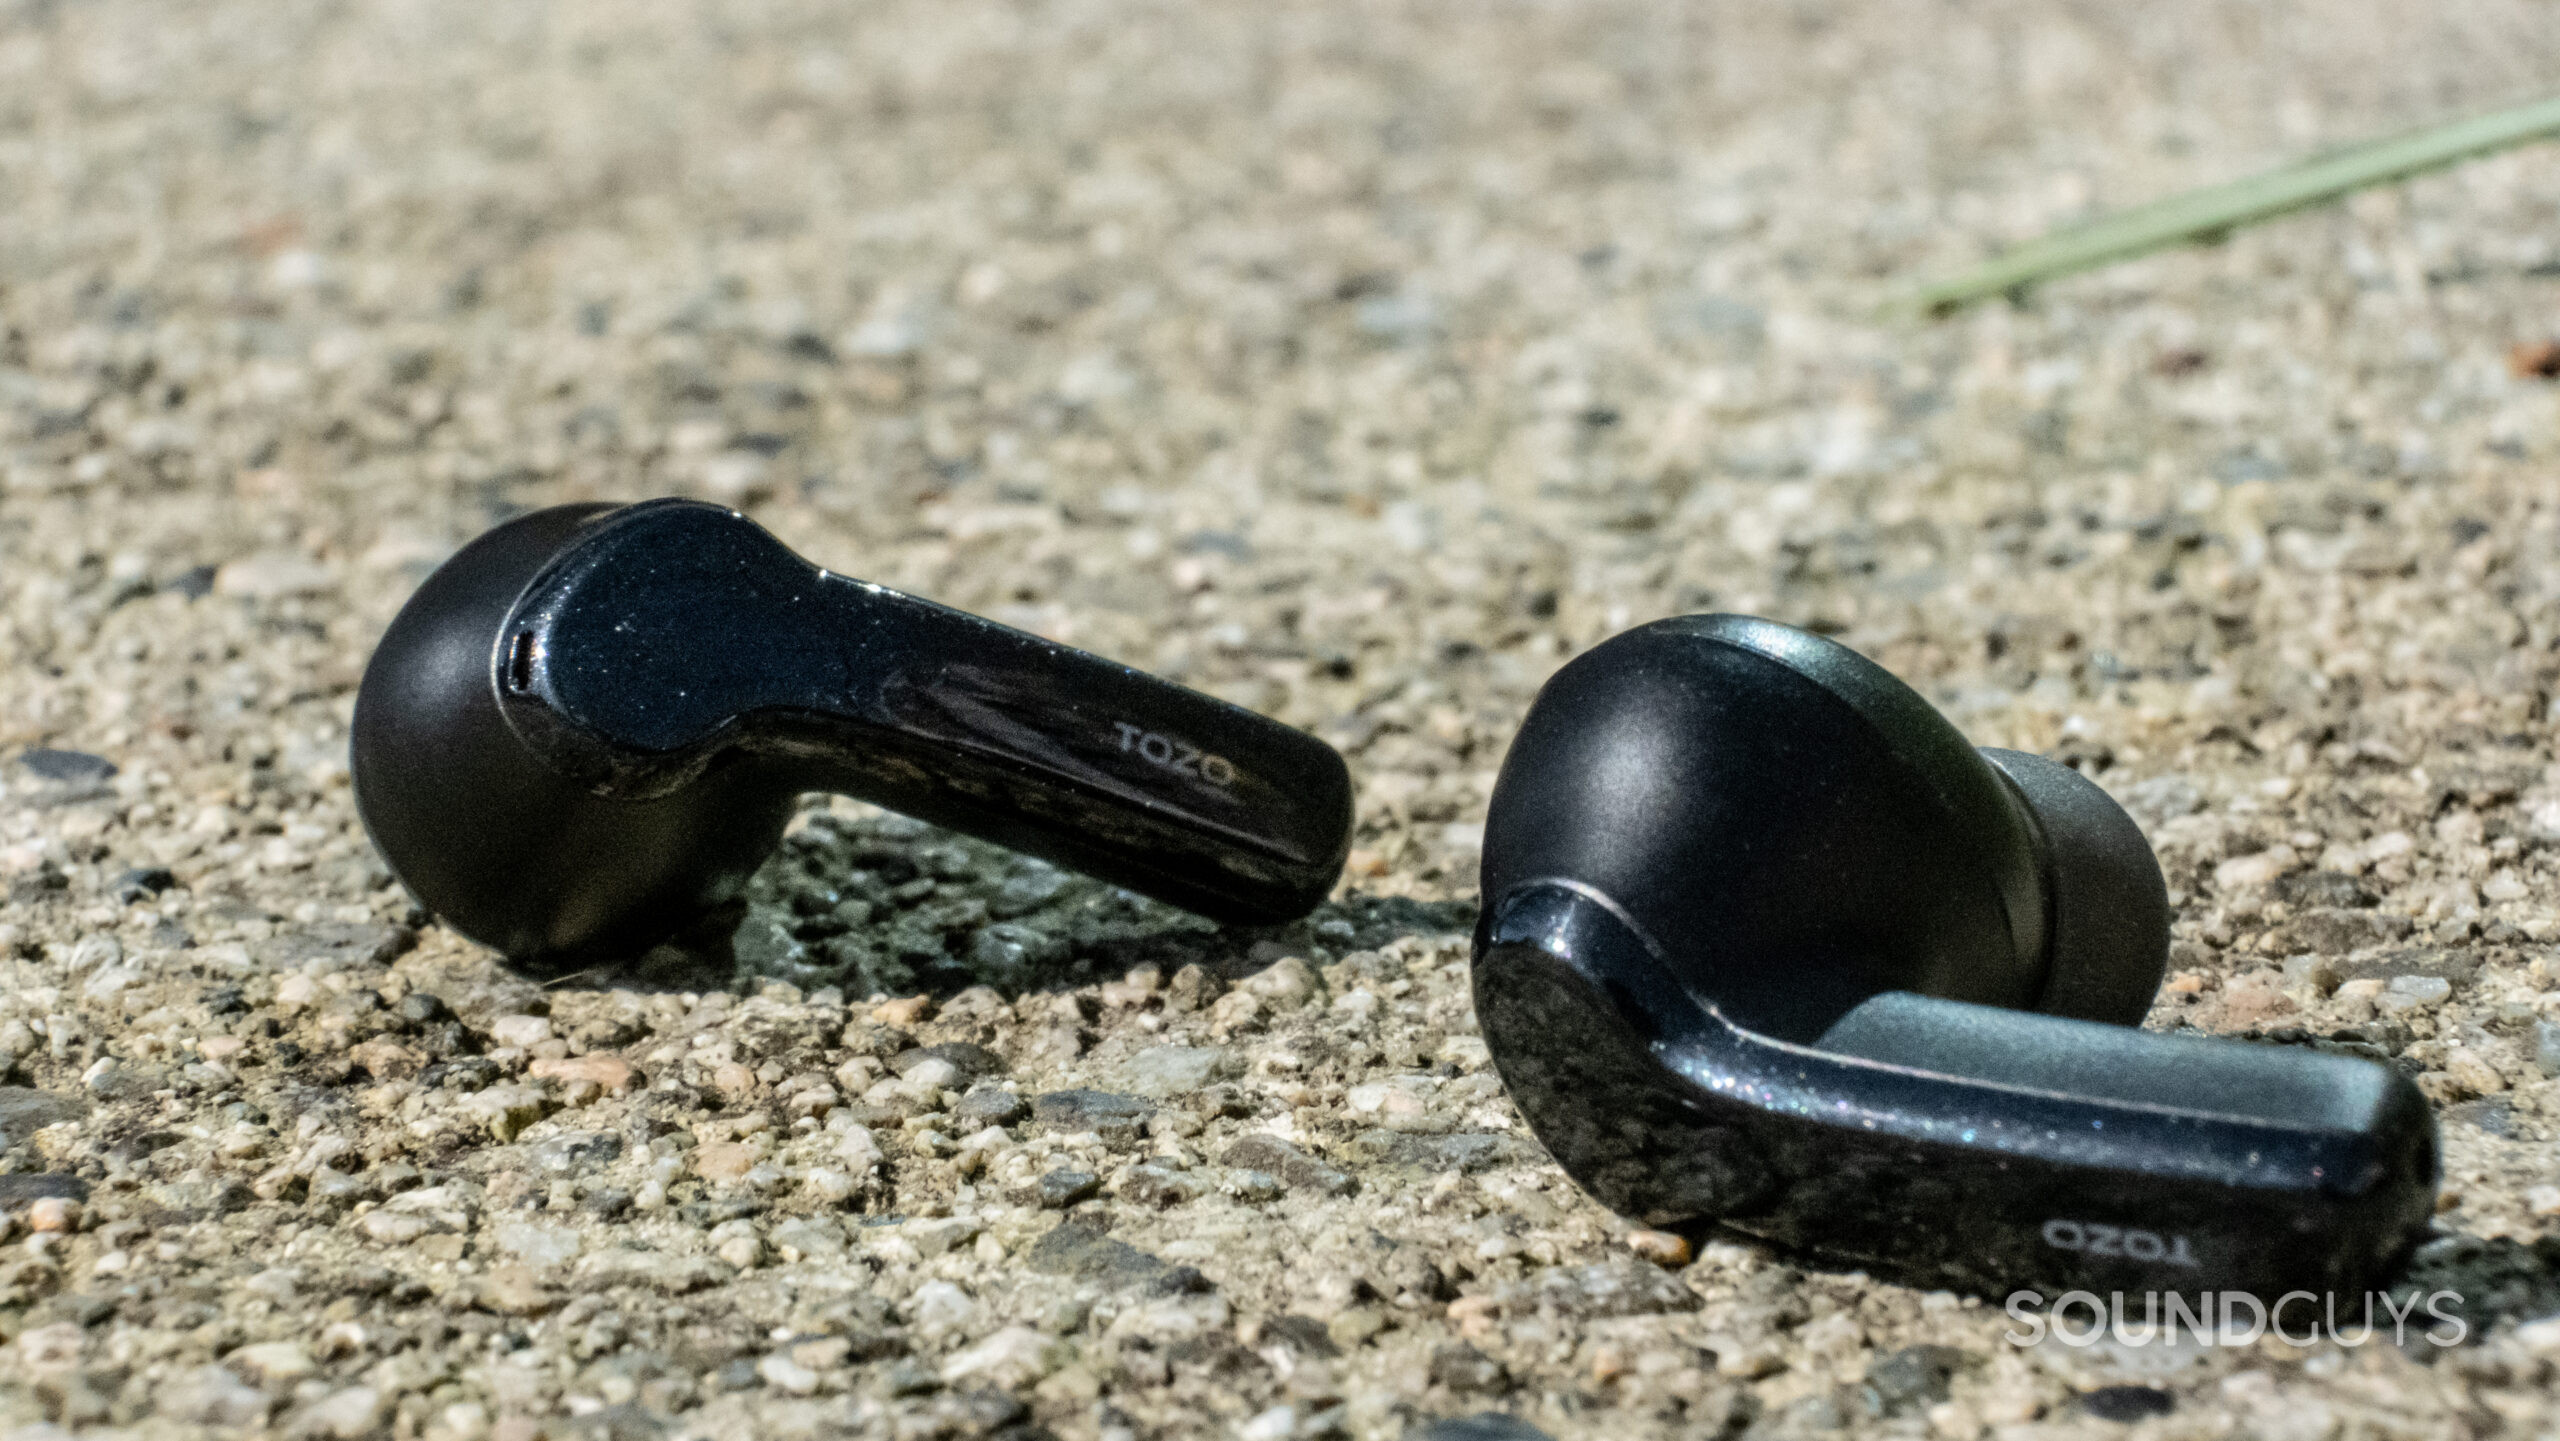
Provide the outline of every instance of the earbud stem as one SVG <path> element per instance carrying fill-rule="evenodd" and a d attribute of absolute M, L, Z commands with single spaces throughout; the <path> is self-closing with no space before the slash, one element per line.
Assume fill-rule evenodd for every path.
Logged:
<path fill-rule="evenodd" d="M 1810 1047 L 1736 1028 L 1682 989 L 1650 939 L 1606 897 L 1568 882 L 1527 882 L 1499 899 L 1474 976 L 1477 1016 L 1509 1089 L 1556 1160 L 1608 1206 L 1656 1224 L 1717 1221 L 1842 1261 L 1883 1266 L 1906 1278 L 1983 1290 L 2034 1284 L 2057 1290 L 2343 1290 L 2377 1279 L 2424 1228 L 2435 1182 L 2435 1129 L 2422 1097 L 2395 1071 L 2336 1058 L 2175 1036 L 1892 992 L 1870 999 Z"/>
<path fill-rule="evenodd" d="M 813 567 L 736 513 L 696 502 L 659 500 L 610 513 L 527 588 L 501 635 L 493 679 L 510 726 L 549 763 L 605 796 L 638 801 L 671 791 L 715 765 L 754 764 L 776 787 L 846 794 L 1060 863 L 1224 921 L 1271 922 L 1302 916 L 1330 891 L 1348 842 L 1348 773 L 1332 748 L 1286 725 L 1129 668 L 947 607 Z"/>

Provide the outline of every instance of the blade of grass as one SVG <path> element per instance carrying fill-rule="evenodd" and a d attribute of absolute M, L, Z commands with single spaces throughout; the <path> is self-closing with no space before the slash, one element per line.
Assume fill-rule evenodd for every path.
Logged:
<path fill-rule="evenodd" d="M 2253 177 L 2195 190 L 2049 234 L 1968 271 L 1918 287 L 1907 300 L 1923 313 L 1941 314 L 1972 302 L 2174 244 L 2219 236 L 2237 227 L 2490 152 L 2560 135 L 2560 95 L 2531 103 L 2344 150 Z"/>

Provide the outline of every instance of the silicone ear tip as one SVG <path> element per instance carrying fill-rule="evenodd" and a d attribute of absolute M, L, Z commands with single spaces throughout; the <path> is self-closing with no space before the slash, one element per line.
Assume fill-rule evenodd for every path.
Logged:
<path fill-rule="evenodd" d="M 2034 1009 L 2045 1014 L 2138 1026 L 2152 1005 L 2166 969 L 2170 919 L 2165 883 L 2150 845 L 2132 819 L 2102 788 L 2069 767 L 2029 753 L 1985 747 L 1980 753 L 2015 786 L 2035 819 L 2045 845 L 2051 910 L 2050 966 Z"/>

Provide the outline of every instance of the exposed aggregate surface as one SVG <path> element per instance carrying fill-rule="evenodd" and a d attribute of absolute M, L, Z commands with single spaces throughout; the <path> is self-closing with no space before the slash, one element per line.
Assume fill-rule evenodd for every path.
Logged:
<path fill-rule="evenodd" d="M 1175 5 L 1113 0 L 558 5 L 0 0 L 0 1434 L 369 1438 L 943 1437 L 2530 1436 L 2560 1425 L 2560 1088 L 2559 393 L 2532 348 L 2560 336 L 2560 167 L 2527 150 L 1940 322 L 1878 317 L 1890 287 L 2075 217 L 2520 93 L 2560 66 L 2560 12 L 2541 4 L 1596 3 Z M 1912 680 L 1978 741 L 2065 756 L 2126 801 L 2156 841 L 2178 905 L 2173 978 L 2150 1022 L 2387 1058 L 2439 1103 L 2449 1169 L 2440 1231 L 2401 1287 L 2465 1291 L 2465 1346 L 2012 1347 L 1998 1302 L 1633 1230 L 1577 1194 L 1522 1129 L 1472 1032 L 1464 969 L 1484 797 L 1519 714 L 1561 660 L 1637 620 L 1715 608 L 1831 631 Z M 345 726 L 369 647 L 414 583 L 464 539 L 531 506 L 673 493 L 737 504 L 814 560 L 1148 667 L 1314 730 L 1350 757 L 1362 822 L 1339 898 L 1299 925 L 1241 934 L 853 804 L 814 802 L 728 932 L 543 987 L 415 912 L 366 843 L 347 790 Z"/>

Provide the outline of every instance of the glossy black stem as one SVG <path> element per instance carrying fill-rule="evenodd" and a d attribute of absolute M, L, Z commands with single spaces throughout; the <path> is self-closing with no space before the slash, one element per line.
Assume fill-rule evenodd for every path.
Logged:
<path fill-rule="evenodd" d="M 1488 810 L 1475 981 L 1477 1019 L 1514 1100 L 1559 1164 L 1608 1206 L 1659 1224 L 1723 1222 L 1833 1260 L 1995 1293 L 2004 1285 L 2251 1290 L 2369 1280 L 2424 1233 L 2437 1177 L 2433 1117 L 2407 1078 L 2370 1062 L 2139 1031 L 2161 978 L 2170 932 L 2165 885 L 2146 839 L 2105 791 L 2067 767 L 2016 751 L 1976 750 L 1909 686 L 1837 642 L 1749 616 L 1689 616 L 1638 627 L 1579 655 L 1543 688 L 1505 759 Z"/>
<path fill-rule="evenodd" d="M 1478 1020 L 1507 1085 L 1558 1162 L 1607 1206 L 1657 1225 L 1714 1220 L 1840 1262 L 1876 1266 L 1909 1281 L 1996 1293 L 2019 1285 L 2061 1291 L 2349 1291 L 2376 1281 L 2425 1227 L 2436 1178 L 2435 1128 L 2422 1096 L 2397 1072 L 2340 1058 L 2191 1038 L 1888 991 L 1855 1008 L 1810 1046 L 1743 1030 L 1683 986 L 1653 940 L 1604 895 L 1567 882 L 1535 882 L 1497 899 L 1474 975 Z"/>
<path fill-rule="evenodd" d="M 626 507 L 600 519 L 523 591 L 500 636 L 496 681 L 507 724 L 552 767 L 602 797 L 642 803 L 694 785 L 708 769 L 752 757 L 759 787 L 842 793 L 1042 857 L 1227 922 L 1268 923 L 1302 916 L 1328 894 L 1346 851 L 1350 814 L 1348 771 L 1332 748 L 1282 723 L 1075 649 L 811 565 L 734 511 L 671 499 Z"/>

